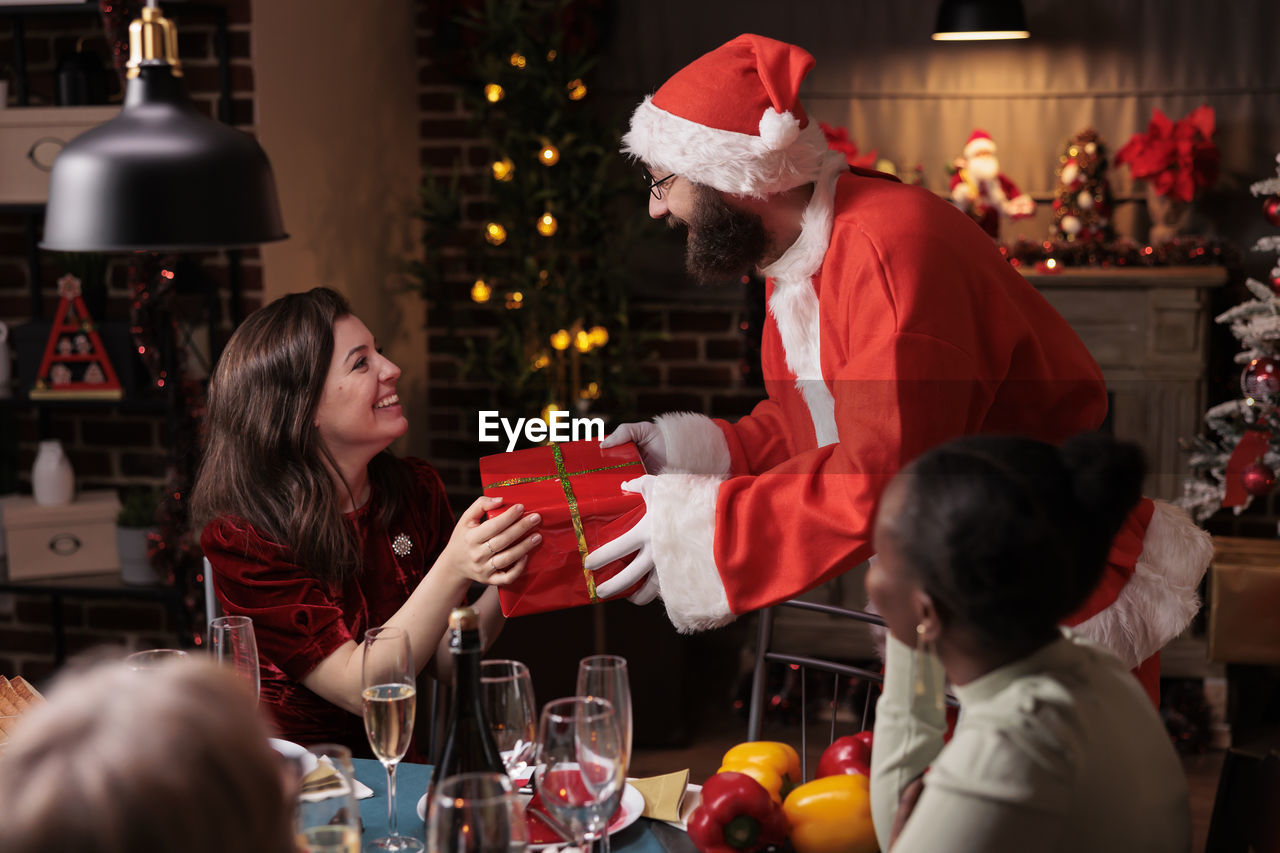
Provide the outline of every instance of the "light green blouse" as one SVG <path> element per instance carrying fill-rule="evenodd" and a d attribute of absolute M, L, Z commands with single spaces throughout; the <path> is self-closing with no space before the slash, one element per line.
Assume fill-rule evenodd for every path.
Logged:
<path fill-rule="evenodd" d="M 1185 775 L 1158 715 L 1137 681 L 1114 656 L 1064 630 L 1064 636 L 1031 655 L 953 690 L 962 708 L 951 742 L 944 746 L 945 717 L 936 700 L 945 687 L 938 659 L 929 657 L 923 695 L 916 696 L 912 649 L 888 637 L 884 691 L 878 703 L 872 760 L 871 801 L 874 823 L 882 850 L 886 852 L 901 789 L 928 767 L 924 790 L 892 853 L 933 853 L 969 851 L 1059 851 L 1098 853 L 1182 852 L 1190 849 L 1190 815 Z"/>

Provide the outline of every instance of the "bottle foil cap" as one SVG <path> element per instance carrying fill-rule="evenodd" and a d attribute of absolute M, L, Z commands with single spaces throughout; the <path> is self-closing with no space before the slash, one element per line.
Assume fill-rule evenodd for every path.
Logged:
<path fill-rule="evenodd" d="M 457 607 L 452 610 L 449 617 L 449 626 L 451 630 L 479 630 L 479 616 L 476 610 L 471 607 Z"/>

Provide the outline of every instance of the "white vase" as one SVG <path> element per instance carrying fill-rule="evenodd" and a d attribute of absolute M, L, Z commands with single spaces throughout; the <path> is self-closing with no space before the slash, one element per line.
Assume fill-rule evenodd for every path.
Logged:
<path fill-rule="evenodd" d="M 74 496 L 74 473 L 70 462 L 64 453 L 60 440 L 55 439 L 41 441 L 32 472 L 33 497 L 38 505 L 61 505 L 70 503 Z"/>

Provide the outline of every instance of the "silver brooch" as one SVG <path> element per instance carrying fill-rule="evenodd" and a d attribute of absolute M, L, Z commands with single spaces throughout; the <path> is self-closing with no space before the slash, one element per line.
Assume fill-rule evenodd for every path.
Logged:
<path fill-rule="evenodd" d="M 391 548 L 396 555 L 400 557 L 406 557 L 413 551 L 413 543 L 406 533 L 401 532 L 395 536 L 391 544 Z"/>

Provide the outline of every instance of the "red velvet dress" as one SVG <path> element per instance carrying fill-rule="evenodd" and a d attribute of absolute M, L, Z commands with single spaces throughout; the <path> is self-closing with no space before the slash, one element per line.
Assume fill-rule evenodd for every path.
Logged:
<path fill-rule="evenodd" d="M 271 712 L 281 737 L 303 744 L 330 742 L 348 745 L 356 756 L 372 757 L 361 718 L 323 699 L 299 683 L 316 665 L 348 640 L 360 643 L 367 628 L 380 626 L 402 606 L 447 543 L 455 523 L 437 472 L 421 459 L 400 460 L 411 469 L 413 484 L 402 516 L 386 530 L 375 521 L 380 495 L 375 491 L 365 506 L 347 515 L 362 541 L 363 570 L 339 591 L 332 590 L 297 563 L 288 549 L 262 537 L 246 521 L 231 517 L 218 517 L 203 530 L 200 543 L 213 568 L 217 596 L 226 614 L 249 616 L 253 621 L 260 656 L 262 705 Z M 403 534 L 412 545 L 408 554 L 397 557 L 391 543 Z M 413 744 L 405 760 L 422 760 Z"/>

